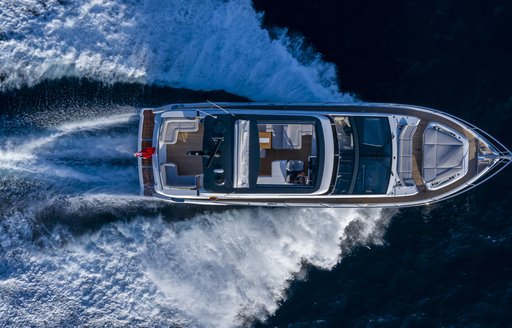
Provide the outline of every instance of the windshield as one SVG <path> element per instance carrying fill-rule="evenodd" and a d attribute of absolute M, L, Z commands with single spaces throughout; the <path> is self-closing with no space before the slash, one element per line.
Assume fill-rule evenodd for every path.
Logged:
<path fill-rule="evenodd" d="M 339 162 L 335 185 L 332 194 L 380 194 L 386 192 L 389 180 L 391 168 L 391 158 L 392 154 L 390 129 L 387 117 L 352 117 L 338 116 L 334 118 L 335 127 L 339 151 Z"/>

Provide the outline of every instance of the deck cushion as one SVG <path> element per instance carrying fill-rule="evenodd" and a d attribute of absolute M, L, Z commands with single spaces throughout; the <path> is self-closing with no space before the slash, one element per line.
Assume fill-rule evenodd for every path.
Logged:
<path fill-rule="evenodd" d="M 195 187 L 196 183 L 194 176 L 184 175 L 178 175 L 177 165 L 174 163 L 165 163 L 161 165 L 161 171 L 162 183 L 164 186 L 191 187 Z"/>
<path fill-rule="evenodd" d="M 436 189 L 442 185 L 452 183 L 462 177 L 467 172 L 468 160 L 468 143 L 467 139 L 449 128 L 436 123 L 437 124 L 429 124 L 424 133 L 423 148 L 423 178 L 429 189 Z"/>
<path fill-rule="evenodd" d="M 198 131 L 198 121 L 189 119 L 167 119 L 163 125 L 162 130 L 160 137 L 163 143 L 168 144 L 175 144 L 178 139 L 178 132 L 194 132 Z"/>

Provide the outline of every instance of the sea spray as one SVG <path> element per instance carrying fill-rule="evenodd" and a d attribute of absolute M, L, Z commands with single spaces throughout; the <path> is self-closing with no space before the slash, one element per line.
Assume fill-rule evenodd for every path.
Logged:
<path fill-rule="evenodd" d="M 3 36 L 0 40 L 0 88 L 4 90 L 23 85 L 33 85 L 43 80 L 69 76 L 86 77 L 110 83 L 122 81 L 156 84 L 200 90 L 223 90 L 255 100 L 268 101 L 350 101 L 350 96 L 340 94 L 336 82 L 336 71 L 333 65 L 323 62 L 317 55 L 306 61 L 296 60 L 305 56 L 297 50 L 291 51 L 286 34 L 280 34 L 279 39 L 272 39 L 267 31 L 261 28 L 261 15 L 255 12 L 249 0 L 231 1 L 174 0 L 163 3 L 155 0 L 141 1 L 48 1 L 43 4 L 35 0 L 16 2 L 3 2 L 0 7 Z"/>
<path fill-rule="evenodd" d="M 284 296 L 288 282 L 301 268 L 304 262 L 326 269 L 332 268 L 340 259 L 339 244 L 345 237 L 344 231 L 351 222 L 358 219 L 364 225 L 374 225 L 380 218 L 378 210 L 363 214 L 355 210 L 309 209 L 243 209 L 212 213 L 198 214 L 189 220 L 174 222 L 163 221 L 160 217 L 138 217 L 126 222 L 119 221 L 105 225 L 96 232 L 72 236 L 63 228 L 54 229 L 52 240 L 65 240 L 64 244 L 41 248 L 31 246 L 30 236 L 21 231 L 18 238 L 13 237 L 15 229 L 23 229 L 23 225 L 4 226 L 13 222 L 3 222 L 3 228 L 10 231 L 11 235 L 3 250 L 8 257 L 7 266 L 14 269 L 7 273 L 0 285 L 4 296 L 1 305 L 14 304 L 4 309 L 9 315 L 3 317 L 3 323 L 30 324 L 45 324 L 45 313 L 51 313 L 58 325 L 171 325 L 182 323 L 186 326 L 223 327 L 237 326 L 247 319 L 263 319 L 277 309 L 278 303 Z M 68 210 L 88 208 L 81 201 L 77 202 L 69 201 Z M 368 236 L 369 232 L 361 228 L 361 238 Z M 127 205 L 134 206 L 133 201 L 126 200 Z M 17 222 L 27 219 L 19 216 Z"/>

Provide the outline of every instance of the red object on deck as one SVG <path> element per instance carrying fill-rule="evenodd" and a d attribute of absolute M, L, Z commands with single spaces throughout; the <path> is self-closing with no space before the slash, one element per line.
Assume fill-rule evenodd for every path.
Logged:
<path fill-rule="evenodd" d="M 155 150 L 155 148 L 153 147 L 147 147 L 138 152 L 134 153 L 135 158 L 136 157 L 140 157 L 144 159 L 149 159 L 154 154 Z"/>

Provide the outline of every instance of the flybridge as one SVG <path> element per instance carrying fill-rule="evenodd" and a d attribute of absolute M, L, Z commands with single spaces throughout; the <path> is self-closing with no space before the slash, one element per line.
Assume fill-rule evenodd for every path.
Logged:
<path fill-rule="evenodd" d="M 444 113 L 416 106 L 385 104 L 313 104 L 205 103 L 199 104 L 173 105 L 142 111 L 139 135 L 141 147 L 150 146 L 156 149 L 154 157 L 139 162 L 141 189 L 145 195 L 176 202 L 219 205 L 306 206 L 357 207 L 363 206 L 394 207 L 427 204 L 454 196 L 471 188 L 510 163 L 509 150 L 487 134 L 473 126 Z"/>

